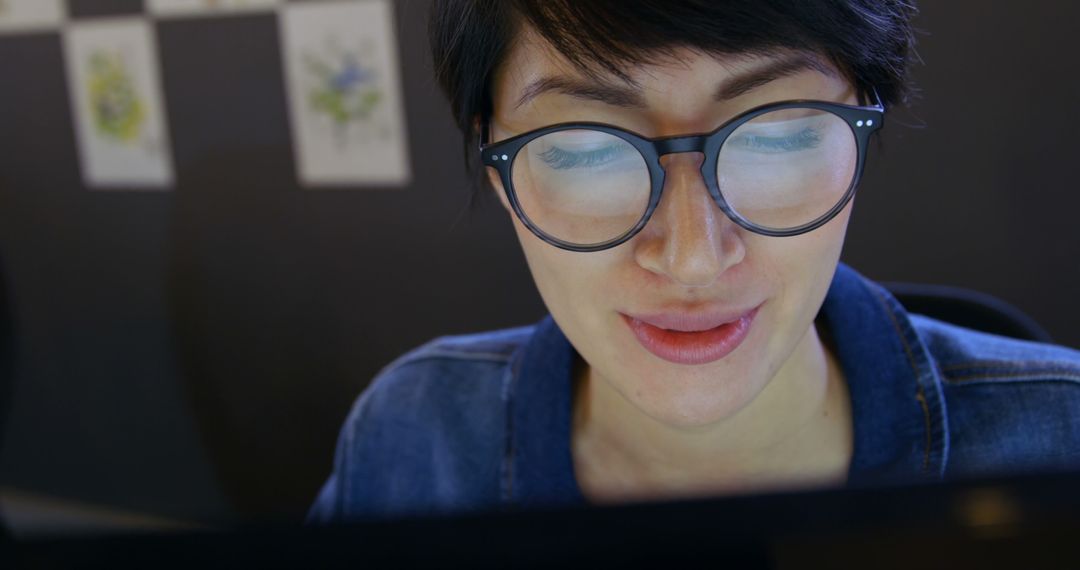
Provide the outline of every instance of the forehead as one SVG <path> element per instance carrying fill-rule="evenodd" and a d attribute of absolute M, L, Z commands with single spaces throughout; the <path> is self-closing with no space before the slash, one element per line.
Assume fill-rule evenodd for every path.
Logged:
<path fill-rule="evenodd" d="M 831 62 L 818 54 L 788 50 L 756 51 L 752 53 L 715 54 L 687 47 L 673 47 L 649 53 L 638 62 L 626 63 L 613 70 L 593 61 L 577 66 L 544 39 L 526 26 L 512 44 L 493 79 L 492 93 L 497 113 L 504 114 L 537 105 L 549 105 L 553 99 L 567 104 L 593 107 L 597 103 L 615 107 L 636 108 L 662 107 L 672 110 L 734 99 L 753 91 L 764 91 L 773 98 L 781 96 L 786 90 L 803 97 L 830 98 L 851 85 Z"/>

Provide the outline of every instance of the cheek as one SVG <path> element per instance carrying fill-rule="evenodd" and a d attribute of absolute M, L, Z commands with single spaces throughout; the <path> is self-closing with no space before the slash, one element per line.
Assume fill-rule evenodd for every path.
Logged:
<path fill-rule="evenodd" d="M 790 238 L 774 238 L 762 237 L 756 240 L 756 253 L 760 254 L 759 260 L 763 260 L 779 286 L 779 303 L 774 317 L 776 326 L 783 328 L 803 328 L 812 322 L 828 289 L 842 250 L 851 208 L 850 204 L 835 218 L 820 228 L 807 234 Z"/>
<path fill-rule="evenodd" d="M 617 270 L 626 260 L 622 258 L 629 248 L 617 248 L 600 252 L 580 253 L 561 250 L 542 241 L 515 219 L 514 226 L 536 286 L 549 312 L 573 346 L 588 362 L 607 361 L 616 349 L 612 336 L 613 326 L 617 329 L 619 321 L 616 312 L 620 290 Z"/>
<path fill-rule="evenodd" d="M 550 311 L 558 318 L 560 313 L 595 305 L 601 297 L 610 256 L 607 252 L 580 253 L 562 250 L 544 242 L 531 233 L 516 217 L 511 214 L 518 239 L 537 288 Z"/>

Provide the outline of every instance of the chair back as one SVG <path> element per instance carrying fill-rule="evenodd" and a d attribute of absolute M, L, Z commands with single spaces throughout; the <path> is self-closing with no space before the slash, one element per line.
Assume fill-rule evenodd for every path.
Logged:
<path fill-rule="evenodd" d="M 960 287 L 896 282 L 888 282 L 883 284 L 909 312 L 920 314 L 967 328 L 1018 339 L 1048 343 L 1053 342 L 1050 334 L 1032 318 L 1014 306 L 992 295 Z"/>

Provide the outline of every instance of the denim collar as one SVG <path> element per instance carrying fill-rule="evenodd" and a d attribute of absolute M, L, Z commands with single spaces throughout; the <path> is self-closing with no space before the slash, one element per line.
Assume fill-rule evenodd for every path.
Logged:
<path fill-rule="evenodd" d="M 849 474 L 849 486 L 941 479 L 944 475 L 949 442 L 945 401 L 937 365 L 911 323 L 906 311 L 893 296 L 880 286 L 864 278 L 848 266 L 841 264 L 837 270 L 819 316 L 833 337 L 838 357 L 848 382 L 854 426 L 854 449 Z"/>
<path fill-rule="evenodd" d="M 584 498 L 575 479 L 570 441 L 571 436 L 573 363 L 576 352 L 549 314 L 538 324 L 529 342 L 516 352 L 511 371 L 512 376 L 509 393 L 509 412 L 508 447 L 503 476 L 503 498 L 508 504 L 524 506 L 554 506 L 584 503 Z"/>
<path fill-rule="evenodd" d="M 819 316 L 834 340 L 838 358 L 849 383 L 854 429 L 854 450 L 849 472 L 849 486 L 941 479 L 949 448 L 944 398 L 936 366 L 900 304 L 886 291 L 843 264 L 839 264 Z M 570 442 L 572 414 L 572 372 L 575 350 L 549 315 L 538 324 L 529 342 L 515 353 L 506 394 L 509 406 L 507 451 L 503 466 L 502 493 L 505 503 L 518 506 L 555 506 L 585 503 L 575 477 Z"/>

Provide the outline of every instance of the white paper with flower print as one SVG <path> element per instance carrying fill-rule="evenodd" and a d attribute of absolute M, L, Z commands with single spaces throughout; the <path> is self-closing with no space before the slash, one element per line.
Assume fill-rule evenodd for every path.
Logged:
<path fill-rule="evenodd" d="M 228 14 L 240 14 L 274 10 L 283 0 L 147 0 L 147 8 L 150 14 L 160 17 L 176 17 L 209 16 Z"/>
<path fill-rule="evenodd" d="M 399 73 L 392 3 L 384 0 L 290 3 L 281 10 L 282 48 L 295 156 L 300 183 L 307 188 L 357 186 L 392 187 L 406 185 L 411 177 Z"/>
<path fill-rule="evenodd" d="M 152 26 L 141 18 L 91 20 L 74 23 L 66 28 L 63 35 L 69 89 L 84 182 L 90 188 L 129 189 L 165 188 L 172 184 L 173 174 L 158 66 L 157 48 Z"/>
<path fill-rule="evenodd" d="M 62 0 L 0 0 L 0 34 L 54 31 L 58 30 L 66 16 L 66 3 Z"/>

